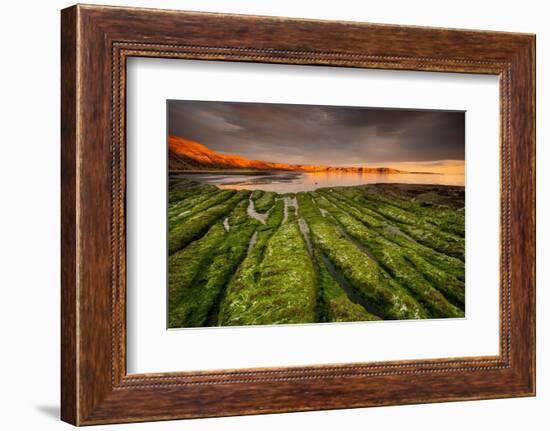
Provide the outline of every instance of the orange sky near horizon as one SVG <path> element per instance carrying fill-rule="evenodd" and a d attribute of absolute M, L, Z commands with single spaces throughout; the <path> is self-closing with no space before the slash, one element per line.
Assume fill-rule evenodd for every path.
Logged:
<path fill-rule="evenodd" d="M 404 171 L 413 172 L 427 172 L 444 174 L 463 175 L 465 174 L 465 160 L 439 160 L 437 161 L 400 162 L 367 163 L 363 164 L 354 164 L 353 166 L 384 167 L 393 168 Z"/>

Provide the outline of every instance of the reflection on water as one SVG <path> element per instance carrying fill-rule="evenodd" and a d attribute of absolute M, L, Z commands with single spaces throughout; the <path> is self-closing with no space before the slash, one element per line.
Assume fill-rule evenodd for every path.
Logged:
<path fill-rule="evenodd" d="M 364 184 L 381 183 L 435 184 L 446 185 L 464 185 L 464 174 L 378 174 L 354 172 L 320 172 L 308 173 L 277 171 L 272 171 L 250 175 L 245 174 L 211 173 L 179 173 L 171 174 L 171 178 L 176 180 L 182 178 L 215 185 L 227 189 L 242 189 L 272 191 L 283 193 L 290 192 L 310 191 L 319 188 L 341 186 L 352 186 Z"/>

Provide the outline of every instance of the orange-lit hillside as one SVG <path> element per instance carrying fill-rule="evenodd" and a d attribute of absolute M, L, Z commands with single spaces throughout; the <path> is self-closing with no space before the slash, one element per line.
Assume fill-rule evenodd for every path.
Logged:
<path fill-rule="evenodd" d="M 305 171 L 310 172 L 335 171 L 363 172 L 368 173 L 398 173 L 403 172 L 396 169 L 381 167 L 333 167 L 318 165 L 302 165 L 270 162 L 258 160 L 252 160 L 238 155 L 228 154 L 220 154 L 197 142 L 177 136 L 171 135 L 169 138 L 169 170 L 176 170 L 244 169 L 267 170 Z"/>

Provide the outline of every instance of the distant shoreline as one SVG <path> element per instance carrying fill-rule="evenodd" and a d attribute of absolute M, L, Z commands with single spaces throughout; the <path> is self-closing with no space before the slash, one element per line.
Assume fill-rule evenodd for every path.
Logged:
<path fill-rule="evenodd" d="M 350 172 L 363 173 L 359 170 L 353 170 L 355 169 L 348 170 L 344 168 L 339 169 L 335 168 L 330 170 L 316 171 L 311 171 L 287 170 L 283 169 L 275 170 L 260 170 L 252 169 L 248 170 L 232 169 L 209 169 L 173 170 L 169 170 L 169 174 L 176 174 L 180 173 L 187 174 L 208 174 L 231 175 L 267 175 L 275 173 L 294 173 L 298 174 L 303 173 L 323 173 L 346 172 Z M 433 172 L 414 172 L 395 170 L 397 171 L 387 172 L 383 170 L 386 168 L 370 168 L 373 169 L 381 169 L 376 172 L 364 172 L 365 174 L 396 175 L 402 174 L 425 175 L 447 175 L 443 173 Z"/>
<path fill-rule="evenodd" d="M 399 174 L 424 175 L 447 175 L 447 173 L 426 171 L 412 171 L 402 170 L 390 165 L 403 162 L 385 162 L 377 163 L 378 166 L 369 166 L 368 164 L 360 166 L 356 163 L 349 165 L 340 164 L 335 166 L 320 164 L 296 164 L 280 162 L 272 162 L 261 160 L 253 160 L 238 154 L 227 154 L 217 152 L 200 143 L 181 137 L 170 135 L 168 141 L 169 145 L 168 164 L 168 169 L 175 172 L 196 173 L 217 173 L 229 175 L 247 174 L 251 175 L 272 174 L 280 172 L 323 173 L 333 173 L 378 174 L 382 175 Z M 404 168 L 416 169 L 437 169 L 437 165 L 417 166 L 405 164 Z M 388 166 L 379 166 L 383 163 L 388 163 Z"/>
<path fill-rule="evenodd" d="M 200 169 L 196 170 L 169 170 L 169 174 L 207 174 L 230 175 L 263 175 L 281 172 L 291 172 L 293 171 L 271 170 L 237 170 L 211 169 L 207 169 L 203 170 Z"/>

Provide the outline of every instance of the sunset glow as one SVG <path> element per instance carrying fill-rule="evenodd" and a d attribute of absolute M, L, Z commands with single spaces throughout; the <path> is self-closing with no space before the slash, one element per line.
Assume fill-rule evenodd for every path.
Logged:
<path fill-rule="evenodd" d="M 455 174 L 464 173 L 465 146 L 465 116 L 463 111 L 447 111 L 277 104 L 169 100 L 168 105 L 168 134 L 197 142 L 220 155 L 274 163 L 338 167 L 388 167 L 401 170 Z"/>

